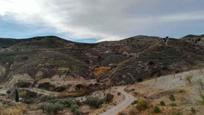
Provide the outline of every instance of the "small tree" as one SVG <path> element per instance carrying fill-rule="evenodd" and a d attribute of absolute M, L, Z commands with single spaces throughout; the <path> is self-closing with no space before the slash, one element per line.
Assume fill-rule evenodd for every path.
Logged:
<path fill-rule="evenodd" d="M 156 113 L 161 113 L 161 109 L 157 106 L 155 106 L 153 112 Z"/>

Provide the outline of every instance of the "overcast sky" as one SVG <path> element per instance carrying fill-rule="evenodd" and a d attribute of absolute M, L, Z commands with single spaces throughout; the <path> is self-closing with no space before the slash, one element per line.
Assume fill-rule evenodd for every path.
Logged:
<path fill-rule="evenodd" d="M 0 0 L 0 37 L 9 37 L 22 38 L 43 35 L 55 35 L 63 37 L 70 40 L 86 42 L 93 42 L 107 40 L 116 40 L 138 35 L 145 35 L 162 36 L 181 37 L 187 34 L 204 34 L 204 0 Z"/>

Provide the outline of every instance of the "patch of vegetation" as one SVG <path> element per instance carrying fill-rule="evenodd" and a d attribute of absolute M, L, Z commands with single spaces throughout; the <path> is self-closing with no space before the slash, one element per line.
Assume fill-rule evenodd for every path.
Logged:
<path fill-rule="evenodd" d="M 113 101 L 114 95 L 113 95 L 109 93 L 106 95 L 106 101 L 107 103 L 111 103 Z"/>
<path fill-rule="evenodd" d="M 88 97 L 85 103 L 92 107 L 97 108 L 98 108 L 103 104 L 105 103 L 106 99 L 105 98 L 101 99 L 100 99 L 96 97 Z"/>
<path fill-rule="evenodd" d="M 26 97 L 27 95 L 27 91 L 23 90 L 24 91 L 20 91 L 19 94 L 20 97 Z"/>
<path fill-rule="evenodd" d="M 74 104 L 74 106 L 77 105 L 75 101 L 71 99 L 61 99 L 63 100 L 58 100 L 58 102 L 62 104 L 66 107 L 69 108 L 73 106 Z"/>
<path fill-rule="evenodd" d="M 95 68 L 93 74 L 94 72 L 94 75 L 98 77 L 99 76 L 104 74 L 111 70 L 111 68 L 109 67 L 104 66 L 100 66 L 100 67 Z"/>
<path fill-rule="evenodd" d="M 148 107 L 148 102 L 145 100 L 141 99 L 139 100 L 138 101 L 138 102 L 136 106 L 137 110 L 139 111 L 143 111 L 147 109 Z"/>
<path fill-rule="evenodd" d="M 204 94 L 200 94 L 201 99 L 200 102 L 203 106 L 204 104 Z"/>
<path fill-rule="evenodd" d="M 145 81 L 141 78 L 138 78 L 137 81 L 138 82 L 142 82 Z"/>
<path fill-rule="evenodd" d="M 26 113 L 26 107 L 21 105 L 16 105 L 16 106 L 2 107 L 0 107 L 0 115 L 22 115 Z"/>
<path fill-rule="evenodd" d="M 161 113 L 161 109 L 157 106 L 155 106 L 153 112 L 156 113 Z"/>
<path fill-rule="evenodd" d="M 174 95 L 170 95 L 169 97 L 170 101 L 176 101 L 175 96 Z"/>
<path fill-rule="evenodd" d="M 72 104 L 70 108 L 70 109 L 74 114 L 75 115 L 81 115 L 81 113 L 79 109 L 79 106 L 76 104 Z"/>
<path fill-rule="evenodd" d="M 138 111 L 134 108 L 133 108 L 128 111 L 128 115 L 137 115 L 138 113 Z M 126 114 L 125 113 L 125 115 L 126 115 Z"/>
<path fill-rule="evenodd" d="M 160 101 L 160 105 L 162 106 L 166 106 L 165 102 L 164 101 Z"/>
<path fill-rule="evenodd" d="M 171 103 L 170 106 L 177 106 L 177 104 L 175 103 Z"/>
<path fill-rule="evenodd" d="M 196 114 L 196 110 L 192 107 L 191 108 L 191 112 L 192 114 Z"/>
<path fill-rule="evenodd" d="M 78 115 L 82 114 L 80 113 L 78 104 L 72 99 L 56 99 L 52 97 L 51 96 L 48 100 L 48 103 L 43 104 L 41 108 L 43 109 L 43 111 L 49 114 L 53 114 L 53 115 L 57 114 L 57 112 L 62 110 L 66 108 L 69 108 L 71 111 L 72 113 L 73 111 L 74 115 Z"/>
<path fill-rule="evenodd" d="M 118 115 L 127 115 L 123 112 L 119 112 Z"/>
<path fill-rule="evenodd" d="M 42 108 L 44 113 L 45 111 L 46 113 L 54 115 L 58 113 L 56 112 L 63 110 L 64 106 L 60 103 L 45 103 L 47 104 L 43 104 Z"/>
<path fill-rule="evenodd" d="M 201 90 L 203 90 L 204 88 L 204 84 L 200 78 L 198 81 L 198 82 L 200 86 Z"/>
<path fill-rule="evenodd" d="M 0 56 L 0 61 L 5 62 L 9 62 L 9 63 L 13 62 L 13 61 L 17 55 L 17 53 L 10 52 L 12 53 L 8 52 L 10 53 L 1 53 Z"/>
<path fill-rule="evenodd" d="M 188 75 L 186 78 L 187 81 L 190 85 L 192 82 L 192 78 L 193 76 L 192 75 Z"/>
<path fill-rule="evenodd" d="M 18 82 L 14 85 L 17 87 L 22 88 L 24 88 L 28 87 L 32 84 L 30 83 L 22 80 Z"/>
<path fill-rule="evenodd" d="M 183 113 L 179 111 L 175 111 L 170 114 L 172 115 L 183 115 Z"/>
<path fill-rule="evenodd" d="M 47 99 L 47 101 L 51 103 L 55 103 L 57 100 L 57 98 L 53 96 L 48 96 Z"/>

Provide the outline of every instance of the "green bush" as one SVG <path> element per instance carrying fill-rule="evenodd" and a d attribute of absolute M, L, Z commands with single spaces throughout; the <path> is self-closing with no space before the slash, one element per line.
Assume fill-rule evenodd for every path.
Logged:
<path fill-rule="evenodd" d="M 98 108 L 103 104 L 105 103 L 105 99 L 100 99 L 96 97 L 88 97 L 85 103 L 92 107 L 97 108 Z"/>
<path fill-rule="evenodd" d="M 49 114 L 56 114 L 57 112 L 66 108 L 69 108 L 74 114 L 75 115 L 79 115 L 81 114 L 79 110 L 79 107 L 75 101 L 71 99 L 58 99 L 50 97 L 48 100 L 49 100 L 48 103 L 47 103 L 43 105 L 42 106 L 43 111 Z"/>
<path fill-rule="evenodd" d="M 73 104 L 73 106 L 72 104 L 70 108 L 71 110 L 74 114 L 75 115 L 80 115 L 81 114 L 79 108 L 80 107 L 76 104 Z"/>
<path fill-rule="evenodd" d="M 66 107 L 69 108 L 73 105 L 76 105 L 76 102 L 74 100 L 70 99 L 62 99 L 64 100 L 60 100 L 58 101 Z"/>
<path fill-rule="evenodd" d="M 52 103 L 58 102 L 57 101 L 56 97 L 50 96 L 49 96 L 46 98 L 47 102 Z"/>
<path fill-rule="evenodd" d="M 71 99 L 62 99 L 64 100 L 60 100 L 60 103 L 64 105 L 64 107 L 70 108 L 70 109 L 74 114 L 75 115 L 80 115 L 81 114 L 79 108 L 79 107 L 76 102 L 77 101 L 75 101 Z"/>
<path fill-rule="evenodd" d="M 161 109 L 157 106 L 155 106 L 153 112 L 156 113 L 161 113 Z"/>
<path fill-rule="evenodd" d="M 64 108 L 62 104 L 58 103 L 53 104 L 55 103 L 45 103 L 47 104 L 43 104 L 42 107 L 43 111 L 49 114 L 53 114 L 53 115 L 57 113 L 59 111 L 64 109 L 62 108 Z"/>

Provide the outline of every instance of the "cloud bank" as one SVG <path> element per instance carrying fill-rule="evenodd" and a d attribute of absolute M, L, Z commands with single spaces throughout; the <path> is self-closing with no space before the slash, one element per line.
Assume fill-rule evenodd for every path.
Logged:
<path fill-rule="evenodd" d="M 204 2 L 203 0 L 184 0 L 182 1 L 174 0 L 111 0 L 0 0 L 0 18 L 8 18 L 13 20 L 17 23 L 23 24 L 38 25 L 43 25 L 43 28 L 53 28 L 59 33 L 65 33 L 69 37 L 73 39 L 90 38 L 95 38 L 99 41 L 110 40 L 116 40 L 140 34 L 152 35 L 165 36 L 165 35 L 180 36 L 186 34 L 194 33 L 197 34 L 202 33 L 202 29 L 204 29 L 204 10 L 203 6 Z"/>

